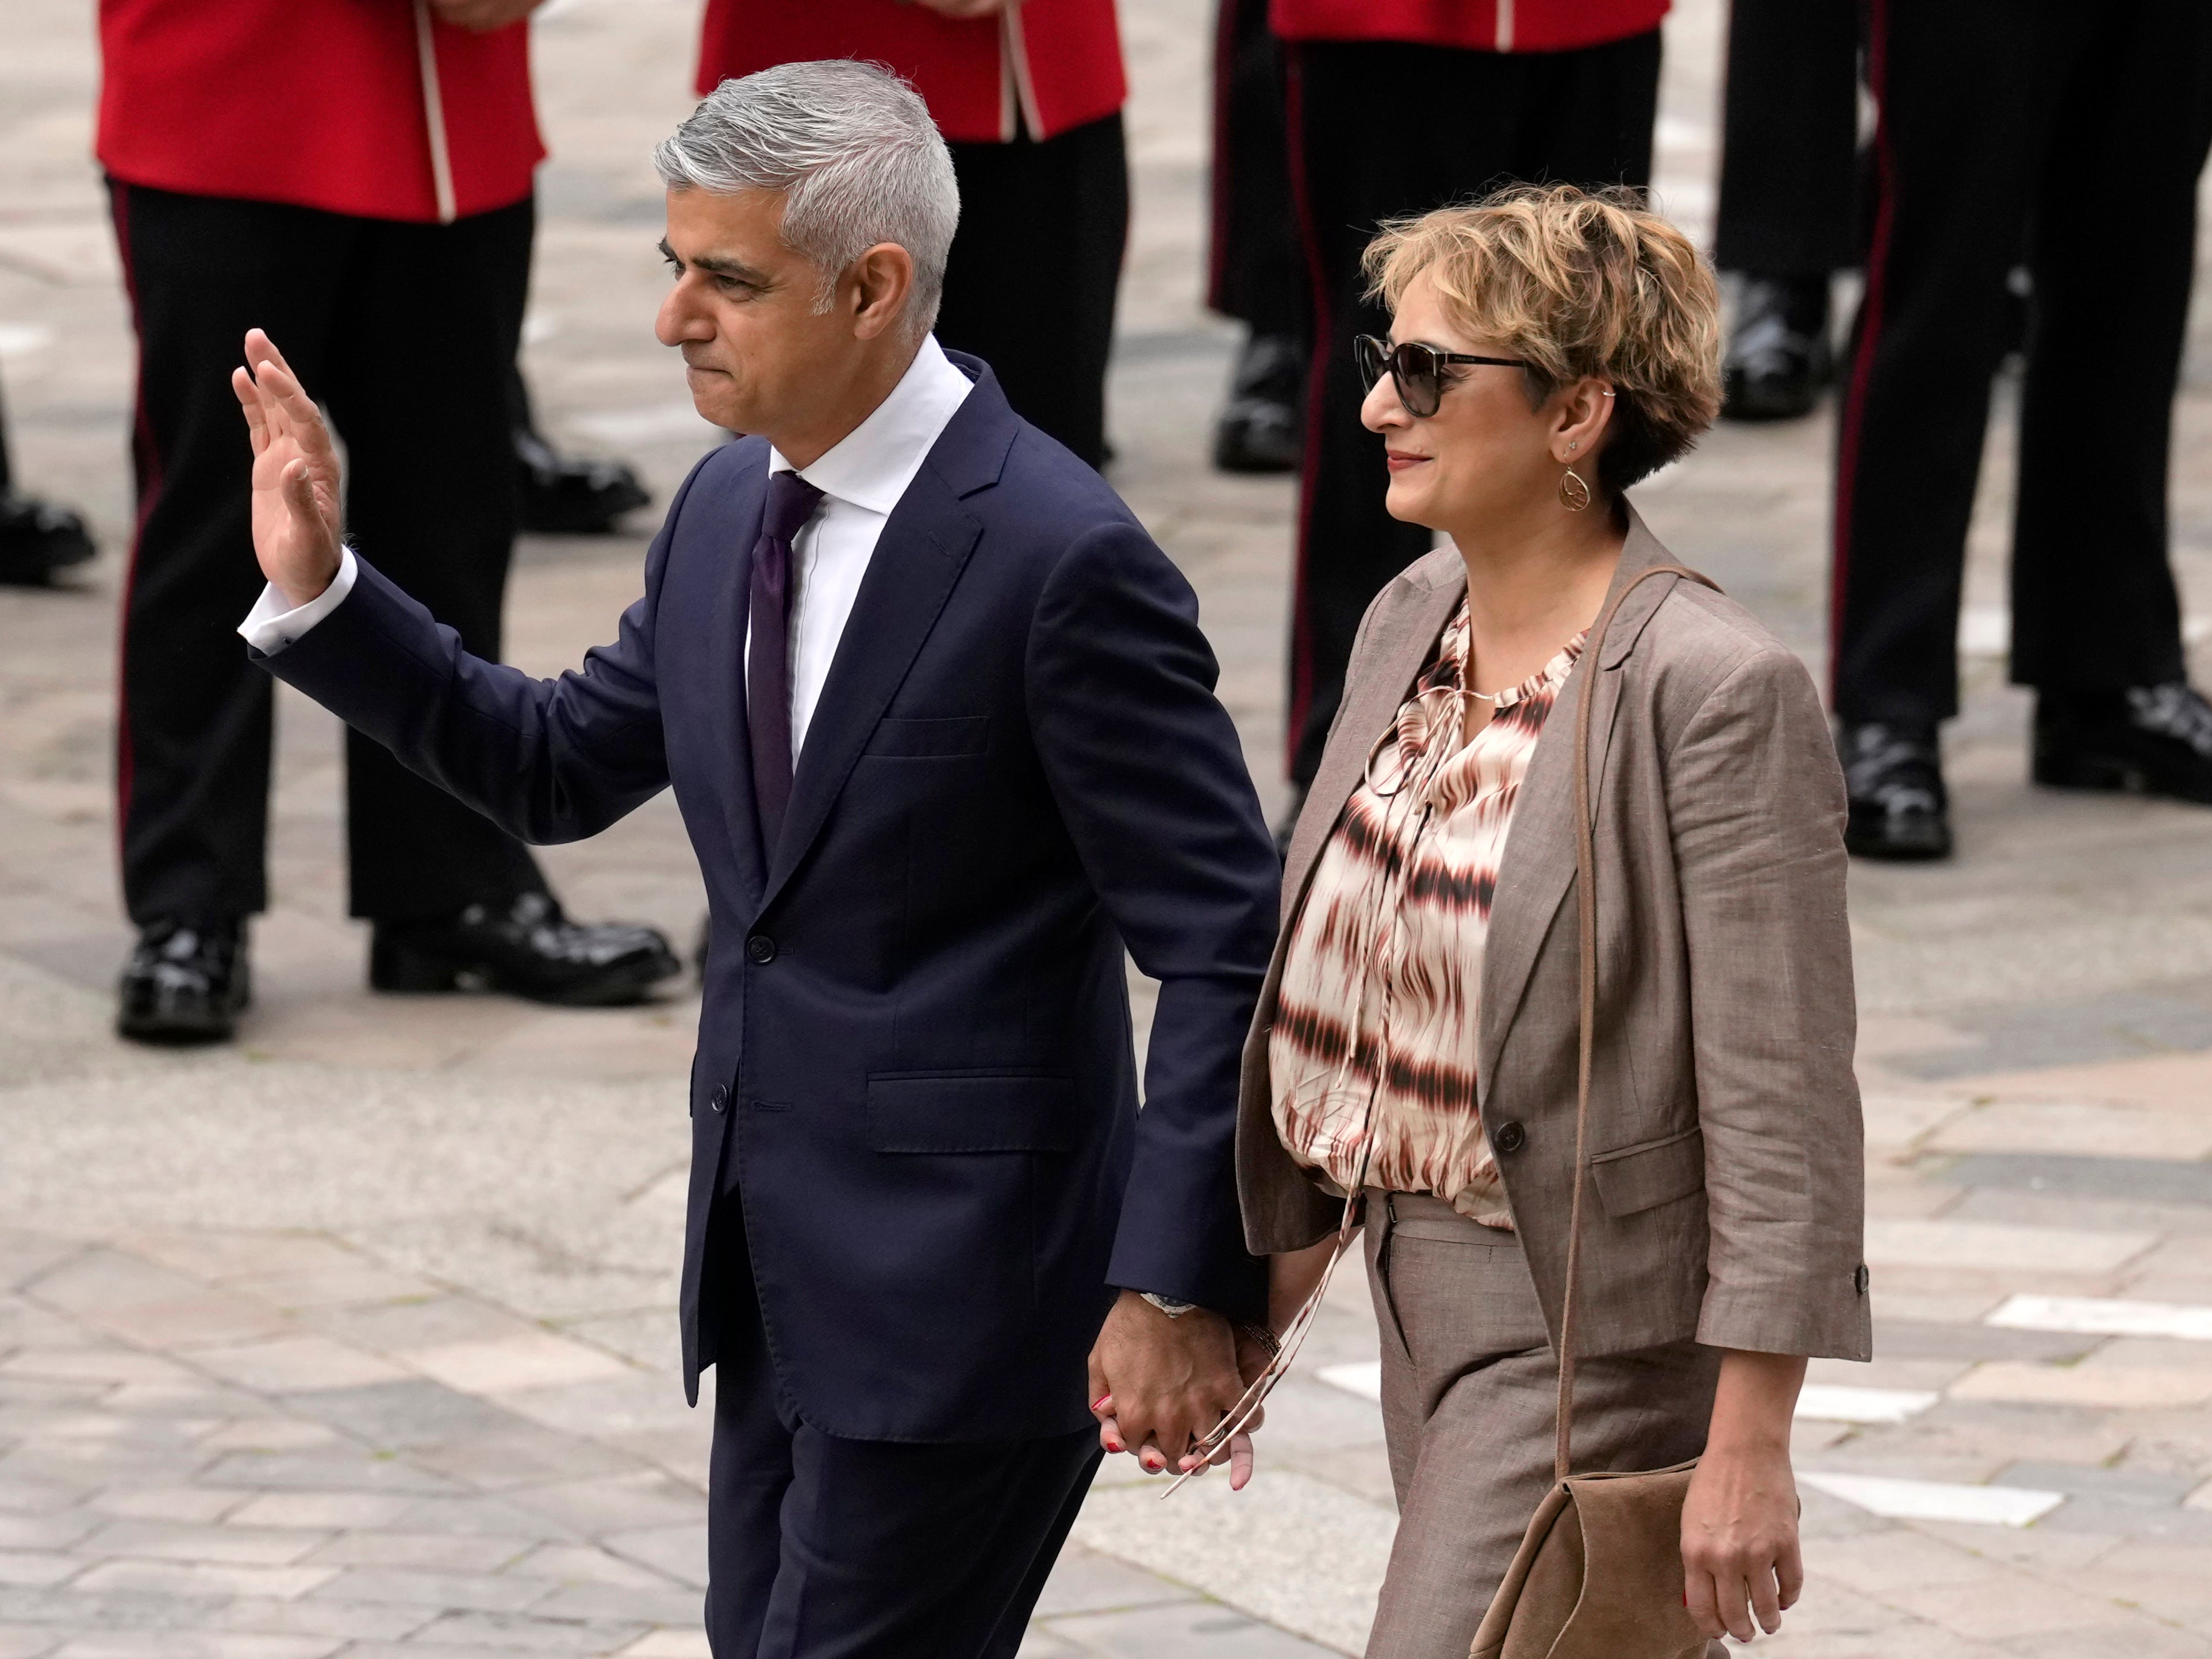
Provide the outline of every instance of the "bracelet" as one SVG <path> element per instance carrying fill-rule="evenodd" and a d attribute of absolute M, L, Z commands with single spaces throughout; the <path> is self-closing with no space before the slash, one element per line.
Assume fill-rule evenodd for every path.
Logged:
<path fill-rule="evenodd" d="M 1275 1333 L 1266 1325 L 1256 1322 L 1239 1322 L 1235 1328 L 1238 1334 L 1249 1337 L 1264 1349 L 1271 1359 L 1280 1357 L 1281 1344 Z"/>

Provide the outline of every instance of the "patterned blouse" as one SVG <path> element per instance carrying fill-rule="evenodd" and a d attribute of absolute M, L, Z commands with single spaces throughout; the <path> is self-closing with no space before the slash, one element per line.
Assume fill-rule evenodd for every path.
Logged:
<path fill-rule="evenodd" d="M 1532 678 L 1500 696 L 1491 720 L 1462 746 L 1469 620 L 1465 601 L 1443 632 L 1437 653 L 1370 755 L 1366 774 L 1321 854 L 1291 933 L 1269 1044 L 1275 1125 L 1291 1156 L 1348 1193 L 1365 1185 L 1446 1197 L 1459 1212 L 1483 1224 L 1510 1231 L 1513 1221 L 1476 1109 L 1480 988 L 1492 897 L 1521 781 L 1544 723 L 1585 643 L 1579 635 Z"/>

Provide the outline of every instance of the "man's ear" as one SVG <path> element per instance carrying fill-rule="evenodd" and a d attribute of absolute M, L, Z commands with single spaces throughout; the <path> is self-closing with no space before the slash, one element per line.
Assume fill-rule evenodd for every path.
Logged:
<path fill-rule="evenodd" d="M 915 281 L 914 260 L 908 250 L 894 243 L 880 243 L 865 251 L 848 270 L 845 289 L 846 301 L 851 306 L 855 337 L 870 340 L 896 326 L 903 317 Z"/>

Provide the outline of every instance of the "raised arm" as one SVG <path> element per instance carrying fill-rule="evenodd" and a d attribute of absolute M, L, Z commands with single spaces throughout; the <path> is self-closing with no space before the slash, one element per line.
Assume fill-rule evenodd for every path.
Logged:
<path fill-rule="evenodd" d="M 527 842 L 576 840 L 605 828 L 667 784 L 653 659 L 653 611 L 672 532 L 690 484 L 688 480 L 647 557 L 646 595 L 625 613 L 616 643 L 588 653 L 583 669 L 548 682 L 471 655 L 425 609 L 356 557 L 354 585 L 327 614 L 283 648 L 256 660 L 391 750 L 404 763 Z M 267 337 L 256 329 L 246 337 L 248 364 L 232 377 L 253 445 L 252 528 L 257 557 L 268 580 L 294 609 L 322 597 L 342 568 L 339 468 L 321 415 Z"/>

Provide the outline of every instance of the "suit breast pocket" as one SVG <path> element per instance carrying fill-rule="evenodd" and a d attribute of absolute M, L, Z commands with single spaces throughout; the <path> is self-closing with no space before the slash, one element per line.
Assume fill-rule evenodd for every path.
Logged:
<path fill-rule="evenodd" d="M 986 754 L 989 751 L 990 717 L 987 715 L 934 718 L 886 718 L 878 722 L 863 753 L 869 757 L 913 759 L 953 758 Z"/>

